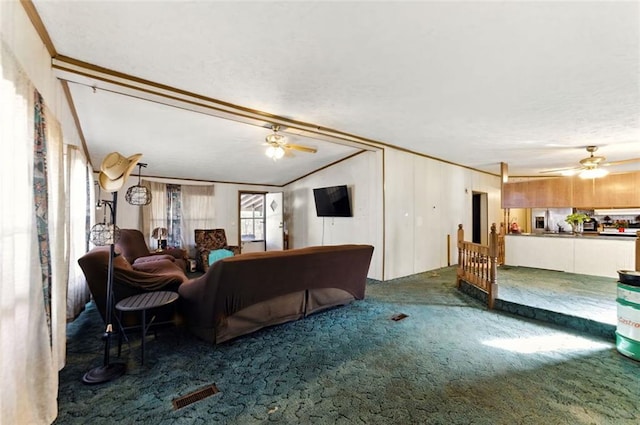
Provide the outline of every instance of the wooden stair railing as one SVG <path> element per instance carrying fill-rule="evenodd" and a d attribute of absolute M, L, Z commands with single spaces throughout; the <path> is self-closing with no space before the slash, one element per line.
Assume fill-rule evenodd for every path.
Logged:
<path fill-rule="evenodd" d="M 495 223 L 491 226 L 488 246 L 466 241 L 464 241 L 464 232 L 462 224 L 459 224 L 457 237 L 458 249 L 458 258 L 457 281 L 458 287 L 460 287 L 462 280 L 486 293 L 487 297 L 488 308 L 493 309 L 498 290 L 497 285 L 497 270 L 499 247 L 498 236 Z"/>

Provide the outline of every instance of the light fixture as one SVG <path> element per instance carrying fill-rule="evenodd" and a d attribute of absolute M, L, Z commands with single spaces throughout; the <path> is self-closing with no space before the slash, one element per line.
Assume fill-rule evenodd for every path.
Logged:
<path fill-rule="evenodd" d="M 152 234 L 152 238 L 157 240 L 157 250 L 166 249 L 166 239 L 168 235 L 167 228 L 161 227 L 157 227 L 153 229 Z"/>
<path fill-rule="evenodd" d="M 266 138 L 267 143 L 271 144 L 272 145 L 284 143 L 284 136 L 281 136 L 283 135 L 277 133 L 279 130 L 279 126 L 273 124 L 272 129 L 274 133 L 273 134 L 269 134 Z"/>
<path fill-rule="evenodd" d="M 120 236 L 120 229 L 113 223 L 106 223 L 106 207 L 108 206 L 111 212 L 111 216 L 113 217 L 113 206 L 112 201 L 100 200 L 96 204 L 97 208 L 103 208 L 103 222 L 95 224 L 90 230 L 89 239 L 92 244 L 96 246 L 104 246 L 113 244 L 117 242 Z"/>
<path fill-rule="evenodd" d="M 144 163 L 138 163 L 139 170 L 138 177 L 139 177 L 138 184 L 130 187 L 126 192 L 125 199 L 129 204 L 137 206 L 142 206 L 151 204 L 152 196 L 150 190 L 148 187 L 141 185 L 141 168 L 148 165 Z"/>
<path fill-rule="evenodd" d="M 272 146 L 267 147 L 266 152 L 265 151 L 266 156 L 274 160 L 274 161 L 280 159 L 284 156 L 285 152 L 283 148 L 280 145 L 276 146 L 270 145 Z"/>
<path fill-rule="evenodd" d="M 269 146 L 267 148 L 265 152 L 266 156 L 274 160 L 275 161 L 282 158 L 285 154 L 285 149 L 281 146 L 285 143 L 284 136 L 278 133 L 280 127 L 276 125 L 272 125 L 273 133 L 266 136 L 266 141 Z"/>
<path fill-rule="evenodd" d="M 605 176 L 609 173 L 606 169 L 600 168 L 587 168 L 579 173 L 579 177 L 583 179 L 594 178 L 600 178 Z"/>

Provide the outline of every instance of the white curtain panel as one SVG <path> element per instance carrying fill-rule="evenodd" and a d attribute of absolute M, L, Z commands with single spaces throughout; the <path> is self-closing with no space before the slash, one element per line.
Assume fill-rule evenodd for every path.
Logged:
<path fill-rule="evenodd" d="M 81 151 L 76 146 L 66 145 L 67 155 L 67 165 L 68 175 L 67 182 L 68 190 L 67 204 L 69 223 L 68 250 L 69 265 L 68 269 L 69 279 L 68 277 L 66 320 L 71 321 L 76 318 L 90 298 L 90 292 L 84 275 L 77 261 L 87 252 L 87 212 L 90 216 L 95 217 L 95 202 L 93 194 L 95 186 L 93 178 L 93 173 Z"/>
<path fill-rule="evenodd" d="M 54 363 L 59 371 L 64 366 L 66 350 L 66 315 L 68 268 L 68 257 L 66 252 L 67 230 L 65 224 L 67 220 L 66 215 L 67 211 L 64 190 L 64 169 L 63 138 L 61 126 L 49 109 L 45 106 L 44 113 L 46 125 L 47 154 L 48 214 L 48 225 L 52 275 L 51 290 L 51 316 L 52 342 L 54 358 Z"/>
<path fill-rule="evenodd" d="M 190 258 L 195 258 L 195 251 L 194 230 L 213 228 L 215 222 L 214 199 L 214 185 L 181 185 L 182 207 L 182 220 L 181 224 L 182 242 L 182 247 L 186 249 Z"/>
<path fill-rule="evenodd" d="M 165 183 L 143 180 L 143 184 L 149 187 L 152 195 L 152 202 L 148 205 L 142 207 L 142 227 L 147 243 L 151 250 L 155 249 L 157 246 L 157 241 L 151 237 L 153 229 L 157 227 L 162 227 L 167 228 L 167 195 L 166 185 Z"/>
<path fill-rule="evenodd" d="M 0 200 L 0 266 L 0 392 L 0 424 L 36 424 L 51 423 L 57 415 L 58 369 L 52 351 L 45 312 L 35 219 L 33 195 L 34 107 L 34 88 L 6 45 L 2 40 L 0 50 L 0 145 L 4 149 L 0 159 Z"/>

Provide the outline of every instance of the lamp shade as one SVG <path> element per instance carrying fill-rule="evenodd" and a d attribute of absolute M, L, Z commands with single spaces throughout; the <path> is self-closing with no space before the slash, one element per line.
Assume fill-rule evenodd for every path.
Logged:
<path fill-rule="evenodd" d="M 284 156 L 285 152 L 284 148 L 280 146 L 276 146 L 272 145 L 267 148 L 265 152 L 266 156 L 274 160 L 280 159 Z"/>
<path fill-rule="evenodd" d="M 146 186 L 140 185 L 134 185 L 129 188 L 126 193 L 125 199 L 129 204 L 137 206 L 142 206 L 151 204 L 152 196 L 150 190 Z"/>
<path fill-rule="evenodd" d="M 116 225 L 112 224 L 98 223 L 91 228 L 90 233 L 90 242 L 96 246 L 102 246 L 114 244 L 118 241 L 120 234 L 120 229 Z"/>
<path fill-rule="evenodd" d="M 157 227 L 153 229 L 152 233 L 152 237 L 157 240 L 161 240 L 166 239 L 168 235 L 167 228 L 161 227 Z"/>

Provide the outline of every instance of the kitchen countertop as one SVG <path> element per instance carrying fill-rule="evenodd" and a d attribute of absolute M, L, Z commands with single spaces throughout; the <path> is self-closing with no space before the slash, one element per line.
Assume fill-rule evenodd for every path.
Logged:
<path fill-rule="evenodd" d="M 585 232 L 579 235 L 569 232 L 563 232 L 559 233 L 555 232 L 538 232 L 534 233 L 510 233 L 505 236 L 528 236 L 539 237 L 562 238 L 596 239 L 601 240 L 621 240 L 636 241 L 636 235 L 630 234 L 623 234 L 619 235 L 615 234 L 609 235 L 600 234 L 596 232 Z"/>

